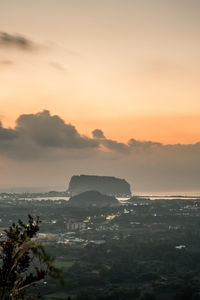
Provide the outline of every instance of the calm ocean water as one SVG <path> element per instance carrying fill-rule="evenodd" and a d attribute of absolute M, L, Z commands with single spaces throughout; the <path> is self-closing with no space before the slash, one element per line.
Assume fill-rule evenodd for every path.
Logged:
<path fill-rule="evenodd" d="M 136 196 L 148 198 L 151 200 L 164 199 L 172 200 L 173 199 L 182 199 L 182 200 L 186 199 L 190 200 L 189 199 L 193 200 L 194 199 L 200 199 L 200 191 L 182 191 L 172 192 L 166 191 L 168 192 L 144 192 L 146 193 L 141 192 L 137 193 L 138 194 L 133 193 L 133 196 Z"/>
<path fill-rule="evenodd" d="M 150 193 L 133 193 L 133 197 L 146 198 L 147 198 L 151 200 L 157 200 L 162 199 L 171 200 L 175 199 L 184 200 L 191 200 L 200 199 L 200 192 L 171 192 L 161 193 L 152 192 Z M 70 197 L 34 197 L 32 198 L 22 198 L 19 200 L 26 200 L 30 201 L 32 200 L 36 200 L 40 201 L 45 200 L 57 201 L 62 200 L 68 201 Z M 130 198 L 124 197 L 117 197 L 118 200 L 122 203 L 123 203 L 129 199 Z"/>

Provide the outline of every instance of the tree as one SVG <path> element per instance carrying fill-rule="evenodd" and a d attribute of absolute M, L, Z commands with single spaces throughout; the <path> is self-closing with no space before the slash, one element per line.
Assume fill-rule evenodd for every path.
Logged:
<path fill-rule="evenodd" d="M 37 233 L 39 230 L 40 221 L 38 216 L 34 221 L 32 216 L 28 215 L 28 224 L 24 224 L 20 219 L 17 224 L 13 223 L 8 230 L 5 230 L 5 236 L 0 241 L 0 300 L 13 300 L 32 299 L 31 297 L 26 295 L 27 289 L 34 285 L 35 285 L 44 280 L 45 276 L 49 275 L 54 278 L 61 278 L 60 270 L 54 267 L 54 258 L 46 252 L 43 246 L 38 242 Z"/>

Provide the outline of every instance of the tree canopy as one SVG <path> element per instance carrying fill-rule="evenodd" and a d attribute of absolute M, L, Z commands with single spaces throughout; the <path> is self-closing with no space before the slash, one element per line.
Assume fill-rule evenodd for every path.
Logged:
<path fill-rule="evenodd" d="M 4 234 L 0 241 L 0 299 L 3 300 L 12 299 L 10 300 L 33 299 L 30 295 L 27 297 L 27 291 L 31 286 L 35 285 L 44 280 L 44 278 L 48 275 L 54 278 L 61 278 L 60 274 L 60 270 L 54 267 L 54 258 L 50 254 L 46 252 L 42 244 L 38 242 L 37 234 L 39 230 L 40 221 L 38 216 L 35 220 L 30 214 L 28 217 L 28 223 L 26 224 L 19 220 L 17 224 L 13 223 L 8 230 L 5 230 Z"/>

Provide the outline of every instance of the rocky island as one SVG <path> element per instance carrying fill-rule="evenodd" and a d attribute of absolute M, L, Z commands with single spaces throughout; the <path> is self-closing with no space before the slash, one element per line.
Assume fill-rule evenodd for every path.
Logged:
<path fill-rule="evenodd" d="M 87 191 L 85 192 L 84 192 L 75 196 L 73 196 L 69 199 L 68 204 L 71 206 L 76 206 L 80 207 L 91 206 L 101 207 L 110 206 L 115 206 L 119 205 L 119 203 L 117 199 L 115 197 L 102 194 L 96 191 Z"/>
<path fill-rule="evenodd" d="M 97 191 L 104 194 L 109 195 L 111 195 L 117 197 L 127 197 L 131 196 L 131 192 L 130 185 L 125 179 L 122 179 L 110 176 L 106 176 L 86 175 L 74 175 L 71 179 L 69 184 L 68 191 L 71 196 L 72 196 L 88 191 Z"/>

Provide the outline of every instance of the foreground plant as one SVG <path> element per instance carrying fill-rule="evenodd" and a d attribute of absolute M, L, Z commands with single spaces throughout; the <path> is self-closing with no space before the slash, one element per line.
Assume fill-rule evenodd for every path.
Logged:
<path fill-rule="evenodd" d="M 54 278 L 60 278 L 60 270 L 54 267 L 54 258 L 46 252 L 42 244 L 40 244 L 36 236 L 39 229 L 40 220 L 38 216 L 35 220 L 29 214 L 28 219 L 28 224 L 24 224 L 20 219 L 17 224 L 13 223 L 8 230 L 5 230 L 5 237 L 0 242 L 0 300 L 9 300 L 34 299 L 26 296 L 28 288 L 41 282 L 48 275 Z"/>

